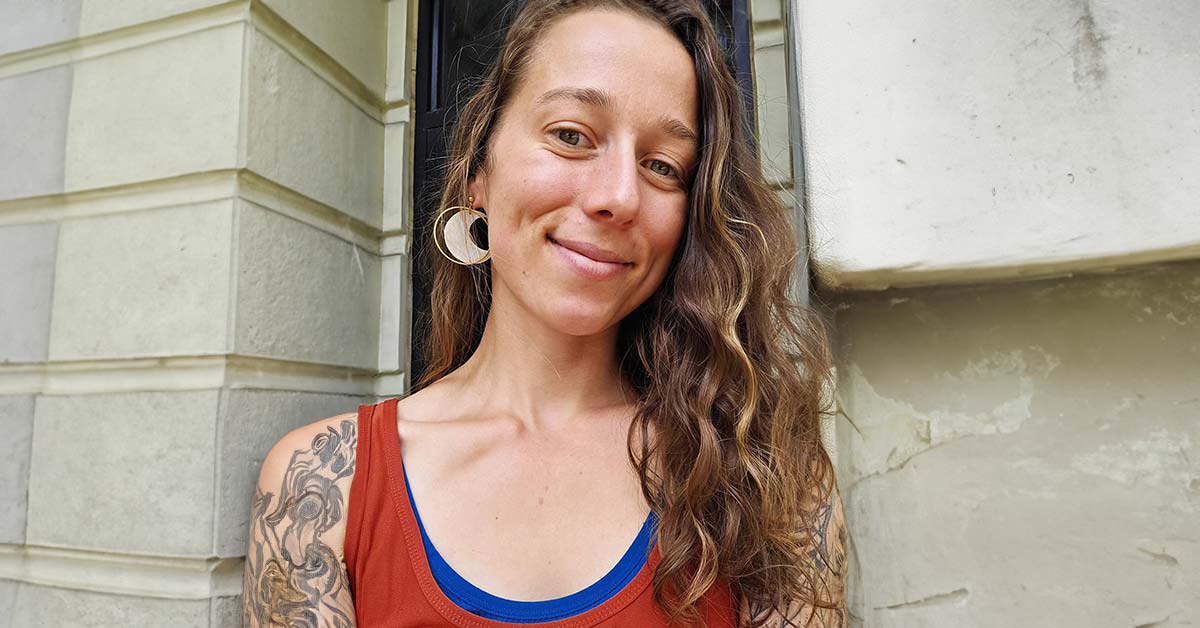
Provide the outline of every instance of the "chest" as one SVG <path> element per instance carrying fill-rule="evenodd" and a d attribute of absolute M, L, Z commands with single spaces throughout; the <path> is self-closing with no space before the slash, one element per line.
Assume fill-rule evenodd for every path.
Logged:
<path fill-rule="evenodd" d="M 459 442 L 456 447 L 432 437 L 407 439 L 402 449 L 408 489 L 430 542 L 457 573 L 472 584 L 492 594 L 516 600 L 545 600 L 569 595 L 599 580 L 616 564 L 643 528 L 648 510 L 624 448 L 624 441 L 598 437 L 542 441 L 497 439 L 490 442 Z"/>

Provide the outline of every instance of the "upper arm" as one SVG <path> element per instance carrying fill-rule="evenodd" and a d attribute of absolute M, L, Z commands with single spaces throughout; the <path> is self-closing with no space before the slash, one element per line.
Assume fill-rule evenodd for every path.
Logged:
<path fill-rule="evenodd" d="M 815 628 L 845 628 L 848 624 L 847 587 L 847 531 L 841 497 L 837 487 L 833 485 L 825 498 L 815 511 L 812 524 L 813 532 L 810 543 L 805 548 L 806 567 L 812 578 L 812 587 L 804 587 L 824 604 L 818 605 L 795 602 L 783 613 L 773 612 L 763 626 L 769 628 L 786 628 L 811 626 Z M 743 604 L 741 611 L 741 625 L 749 625 L 748 618 L 754 612 Z"/>
<path fill-rule="evenodd" d="M 346 506 L 354 471 L 357 423 L 353 414 L 335 416 L 297 429 L 276 443 L 263 462 L 251 507 L 246 561 L 244 570 L 243 617 L 246 628 L 263 628 L 274 625 L 351 628 L 355 627 L 355 613 L 343 558 Z"/>

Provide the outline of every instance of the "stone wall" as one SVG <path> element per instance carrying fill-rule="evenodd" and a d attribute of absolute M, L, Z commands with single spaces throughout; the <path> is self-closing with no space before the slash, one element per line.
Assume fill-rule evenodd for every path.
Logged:
<path fill-rule="evenodd" d="M 404 391 L 407 368 L 409 119 L 411 15 L 416 3 L 355 0 L 346 2 L 173 0 L 20 0 L 0 4 L 0 421 L 6 434 L 0 473 L 0 627 L 69 626 L 240 626 L 241 567 L 252 482 L 269 445 L 292 428 Z"/>

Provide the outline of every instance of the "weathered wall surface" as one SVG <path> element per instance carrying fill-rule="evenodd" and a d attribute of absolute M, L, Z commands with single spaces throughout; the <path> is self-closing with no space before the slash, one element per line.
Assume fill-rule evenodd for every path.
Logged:
<path fill-rule="evenodd" d="M 6 434 L 0 465 L 0 626 L 240 626 L 241 561 L 253 478 L 269 446 L 289 429 L 403 391 L 405 376 L 407 246 L 408 55 L 410 3 L 367 0 L 331 4 L 285 1 L 22 0 L 0 3 L 0 423 Z"/>
<path fill-rule="evenodd" d="M 1036 3 L 925 2 L 891 5 L 819 0 L 788 5 L 796 46 L 788 52 L 800 71 L 801 153 L 818 301 L 829 305 L 838 347 L 838 395 L 845 415 L 836 425 L 839 476 L 852 532 L 854 625 L 870 627 L 1042 626 L 1060 628 L 1188 626 L 1200 621 L 1200 455 L 1200 200 L 1200 45 L 1194 36 L 1200 4 L 1077 0 Z"/>
<path fill-rule="evenodd" d="M 1033 3 L 917 0 L 899 8 L 865 1 L 818 0 L 794 3 L 800 18 L 799 51 L 804 97 L 804 150 L 815 268 L 824 287 L 846 290 L 1049 275 L 1200 257 L 1200 84 L 1200 45 L 1193 34 L 1200 23 L 1200 4 L 1192 2 L 1061 0 Z"/>
<path fill-rule="evenodd" d="M 1044 626 L 1090 628 L 1167 627 L 1192 625 L 1200 615 L 1200 379 L 1200 262 L 1190 261 L 1111 274 L 985 286 L 897 290 L 836 296 L 835 318 L 838 336 L 839 392 L 845 417 L 838 424 L 840 472 L 854 549 L 854 607 L 861 625 L 895 627 L 973 627 Z"/>

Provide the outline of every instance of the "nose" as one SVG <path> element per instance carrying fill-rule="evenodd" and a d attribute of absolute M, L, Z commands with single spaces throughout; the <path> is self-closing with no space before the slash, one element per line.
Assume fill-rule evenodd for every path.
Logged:
<path fill-rule="evenodd" d="M 585 184 L 584 207 L 590 215 L 603 214 L 619 224 L 627 223 L 637 214 L 640 204 L 640 175 L 638 168 L 637 157 L 631 146 L 621 146 L 614 144 L 610 150 L 604 152 L 602 156 L 594 160 L 589 179 Z"/>

